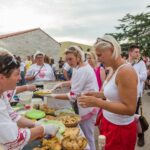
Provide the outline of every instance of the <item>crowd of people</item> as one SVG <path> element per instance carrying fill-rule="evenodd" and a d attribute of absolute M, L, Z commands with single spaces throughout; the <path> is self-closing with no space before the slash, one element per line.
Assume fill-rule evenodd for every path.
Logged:
<path fill-rule="evenodd" d="M 128 57 L 122 57 L 121 48 L 118 42 L 110 35 L 105 35 L 101 38 L 98 38 L 93 46 L 94 50 L 89 52 L 85 55 L 81 47 L 73 45 L 67 48 L 64 54 L 65 62 L 61 57 L 58 63 L 58 69 L 57 68 L 55 62 L 42 52 L 38 51 L 31 57 L 27 55 L 27 60 L 24 61 L 19 57 L 12 55 L 9 51 L 2 48 L 0 50 L 0 121 L 0 146 L 6 149 L 21 149 L 29 142 L 42 137 L 47 134 L 55 135 L 59 129 L 54 125 L 43 125 L 39 122 L 34 122 L 17 114 L 11 107 L 10 101 L 15 93 L 29 90 L 33 91 L 37 88 L 29 83 L 42 81 L 49 82 L 57 80 L 65 80 L 55 87 L 61 87 L 66 86 L 70 87 L 70 92 L 62 94 L 53 94 L 49 95 L 57 100 L 69 100 L 76 114 L 79 114 L 81 118 L 80 126 L 84 134 L 88 141 L 91 150 L 96 150 L 94 134 L 94 126 L 97 125 L 101 134 L 106 136 L 106 141 L 105 150 L 134 150 L 137 137 L 139 138 L 137 142 L 139 146 L 143 146 L 145 143 L 143 131 L 137 135 L 137 127 L 135 119 L 135 114 L 139 114 L 139 107 L 141 103 L 143 91 L 144 87 L 149 88 L 150 86 L 150 59 L 142 59 L 139 45 L 131 45 L 128 53 Z M 61 69 L 61 74 L 57 75 L 57 71 Z"/>

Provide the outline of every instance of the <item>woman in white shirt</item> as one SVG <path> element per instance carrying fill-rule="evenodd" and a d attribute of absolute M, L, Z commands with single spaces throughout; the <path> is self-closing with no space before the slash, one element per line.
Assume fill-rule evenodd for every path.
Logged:
<path fill-rule="evenodd" d="M 44 136 L 46 134 L 50 134 L 55 135 L 58 129 L 58 127 L 51 125 L 41 125 L 30 120 L 22 117 L 19 115 L 12 109 L 8 100 L 7 93 L 8 90 L 13 90 L 16 88 L 16 84 L 20 79 L 20 68 L 19 70 L 20 65 L 16 60 L 11 53 L 6 50 L 2 48 L 0 48 L 0 99 L 0 147 L 7 150 L 16 150 L 21 149 L 29 142 L 36 139 L 36 138 L 40 138 Z"/>
<path fill-rule="evenodd" d="M 75 112 L 79 114 L 81 116 L 81 120 L 80 125 L 85 135 L 88 140 L 90 146 L 90 150 L 96 150 L 95 146 L 94 131 L 94 125 L 97 112 L 97 109 L 93 107 L 89 108 L 83 108 L 77 104 L 77 100 L 78 96 L 85 92 L 92 91 L 98 91 L 98 86 L 96 77 L 94 71 L 89 64 L 85 63 L 84 62 L 84 54 L 82 50 L 77 46 L 72 46 L 68 48 L 65 53 L 67 62 L 72 68 L 76 68 L 75 69 L 70 82 L 65 82 L 68 84 L 70 83 L 71 89 L 71 91 L 67 94 L 51 94 L 51 96 L 57 99 L 64 100 L 69 100 L 73 105 L 75 109 Z"/>
<path fill-rule="evenodd" d="M 43 53 L 38 51 L 38 52 L 35 53 L 34 58 L 36 63 L 30 66 L 31 67 L 27 70 L 26 77 L 25 77 L 27 81 L 37 82 L 38 81 L 54 81 L 55 79 L 54 73 L 52 67 L 48 64 L 44 63 L 44 55 Z"/>
<path fill-rule="evenodd" d="M 99 61 L 101 61 L 107 67 L 112 67 L 114 72 L 109 80 L 104 82 L 103 92 L 95 93 L 87 93 L 86 95 L 79 98 L 79 104 L 84 108 L 97 106 L 102 108 L 101 120 L 99 128 L 100 128 L 100 134 L 106 135 L 106 143 L 105 150 L 134 150 L 136 141 L 136 134 L 137 130 L 136 128 L 136 124 L 134 120 L 134 114 L 136 109 L 137 95 L 137 90 L 138 80 L 137 75 L 133 67 L 121 58 L 121 48 L 117 41 L 113 37 L 109 35 L 105 35 L 101 38 L 98 38 L 94 46 Z"/>

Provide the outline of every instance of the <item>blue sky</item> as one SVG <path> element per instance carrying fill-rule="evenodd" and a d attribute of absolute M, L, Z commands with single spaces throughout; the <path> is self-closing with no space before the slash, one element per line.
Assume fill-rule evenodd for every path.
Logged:
<path fill-rule="evenodd" d="M 88 44 L 93 44 L 96 38 L 97 37 L 104 35 L 102 34 L 116 32 L 115 26 L 119 25 L 118 19 L 120 19 L 128 13 L 135 15 L 142 12 L 146 12 L 150 10 L 145 7 L 150 4 L 150 0 L 0 0 L 0 19 L 1 17 L 0 26 L 0 34 L 2 34 L 25 30 L 39 27 L 42 29 L 59 42 L 64 41 L 73 41 Z"/>

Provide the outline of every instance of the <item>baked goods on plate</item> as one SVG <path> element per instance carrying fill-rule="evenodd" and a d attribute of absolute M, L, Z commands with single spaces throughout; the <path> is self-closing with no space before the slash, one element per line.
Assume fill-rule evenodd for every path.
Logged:
<path fill-rule="evenodd" d="M 73 114 L 70 114 L 66 115 L 63 116 L 63 115 L 57 117 L 60 122 L 61 120 L 63 124 L 67 127 L 76 127 L 80 121 L 81 119 L 79 115 Z"/>
<path fill-rule="evenodd" d="M 40 89 L 34 92 L 35 95 L 45 96 L 52 93 L 52 90 L 46 89 Z"/>

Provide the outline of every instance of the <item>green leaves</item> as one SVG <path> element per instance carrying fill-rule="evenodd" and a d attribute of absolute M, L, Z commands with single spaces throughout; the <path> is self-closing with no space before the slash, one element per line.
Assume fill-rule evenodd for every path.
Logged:
<path fill-rule="evenodd" d="M 145 12 L 147 13 L 142 12 L 142 13 L 135 15 L 127 14 L 121 19 L 118 20 L 121 22 L 119 26 L 115 27 L 119 32 L 117 33 L 110 33 L 119 41 L 127 41 L 126 44 L 129 45 L 131 43 L 138 43 L 138 44 L 141 48 L 142 52 L 146 55 L 150 56 L 150 12 Z M 146 7 L 149 9 L 150 7 L 150 5 Z"/>

